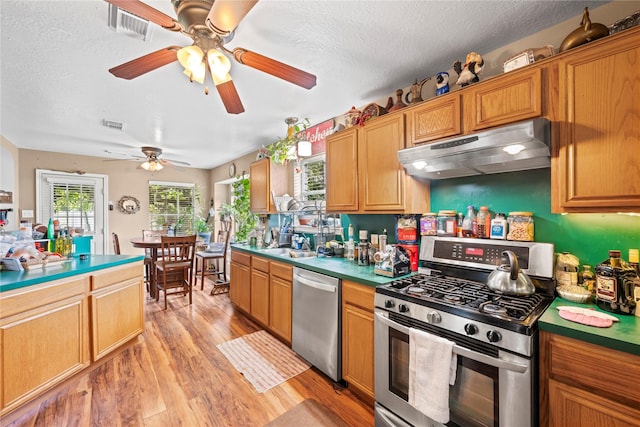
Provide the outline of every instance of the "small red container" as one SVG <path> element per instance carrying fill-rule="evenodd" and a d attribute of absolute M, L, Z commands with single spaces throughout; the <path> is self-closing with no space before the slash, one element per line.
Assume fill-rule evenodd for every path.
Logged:
<path fill-rule="evenodd" d="M 40 252 L 44 252 L 49 250 L 49 240 L 47 239 L 43 239 L 41 240 L 34 240 L 34 244 L 36 249 Z"/>

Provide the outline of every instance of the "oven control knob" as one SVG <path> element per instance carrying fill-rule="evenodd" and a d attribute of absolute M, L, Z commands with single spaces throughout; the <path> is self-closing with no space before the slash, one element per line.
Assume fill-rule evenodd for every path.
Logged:
<path fill-rule="evenodd" d="M 442 319 L 440 314 L 437 312 L 429 312 L 427 315 L 427 319 L 428 323 L 432 324 L 436 324 L 441 322 Z"/>
<path fill-rule="evenodd" d="M 386 300 L 384 306 L 385 304 L 385 308 L 390 308 L 394 307 L 395 304 L 393 300 Z"/>
<path fill-rule="evenodd" d="M 408 312 L 409 311 L 409 307 L 408 306 L 404 304 L 400 304 L 398 307 L 399 312 L 404 313 Z"/>
<path fill-rule="evenodd" d="M 500 333 L 498 331 L 492 330 L 487 332 L 487 337 L 489 341 L 494 343 L 500 341 L 502 337 Z"/>
<path fill-rule="evenodd" d="M 466 324 L 464 327 L 464 329 L 468 336 L 469 335 L 474 335 L 478 333 L 478 328 L 476 325 L 472 324 Z"/>

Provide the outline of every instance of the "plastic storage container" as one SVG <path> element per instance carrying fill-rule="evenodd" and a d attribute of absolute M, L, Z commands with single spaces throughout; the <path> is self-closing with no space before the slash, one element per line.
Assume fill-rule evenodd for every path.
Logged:
<path fill-rule="evenodd" d="M 506 239 L 507 231 L 507 221 L 505 215 L 502 213 L 497 213 L 495 218 L 491 220 L 490 239 L 497 239 L 502 240 Z"/>
<path fill-rule="evenodd" d="M 507 240 L 518 241 L 534 241 L 534 223 L 533 214 L 530 212 L 510 212 L 507 220 L 509 225 L 509 228 L 507 236 Z"/>

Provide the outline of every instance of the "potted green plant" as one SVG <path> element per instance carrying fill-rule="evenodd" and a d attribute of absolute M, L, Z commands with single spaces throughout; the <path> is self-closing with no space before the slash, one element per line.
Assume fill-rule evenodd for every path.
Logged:
<path fill-rule="evenodd" d="M 211 237 L 211 228 L 206 219 L 201 217 L 197 217 L 194 223 L 194 231 L 200 238 L 204 239 L 204 243 L 209 244 Z"/>

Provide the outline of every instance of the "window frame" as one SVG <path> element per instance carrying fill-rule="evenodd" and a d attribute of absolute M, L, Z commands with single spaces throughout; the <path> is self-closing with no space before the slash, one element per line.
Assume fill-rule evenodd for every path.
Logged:
<path fill-rule="evenodd" d="M 164 229 L 170 226 L 175 226 L 181 221 L 181 231 L 192 230 L 195 220 L 197 204 L 197 191 L 195 183 L 183 182 L 157 181 L 148 181 L 149 225 L 152 229 Z M 191 190 L 190 201 L 184 208 L 180 203 L 180 197 L 178 196 L 177 201 L 176 212 L 155 212 L 153 211 L 160 208 L 156 206 L 160 201 L 151 199 L 159 194 L 156 192 L 152 192 L 153 187 L 164 187 L 169 191 L 173 190 L 178 192 L 186 190 Z M 164 200 L 165 208 L 174 200 Z M 162 217 L 162 222 L 157 221 Z"/>

